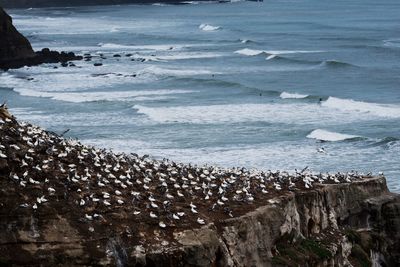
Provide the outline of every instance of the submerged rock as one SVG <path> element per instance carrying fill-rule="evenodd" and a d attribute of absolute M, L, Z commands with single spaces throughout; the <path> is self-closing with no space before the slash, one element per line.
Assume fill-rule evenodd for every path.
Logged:
<path fill-rule="evenodd" d="M 347 266 L 381 261 L 387 266 L 398 266 L 400 239 L 400 196 L 389 192 L 383 176 L 369 176 L 356 173 L 314 174 L 306 169 L 295 173 L 248 170 L 244 168 L 224 168 L 181 164 L 167 160 L 157 160 L 144 156 L 120 154 L 84 145 L 79 142 L 16 120 L 3 105 L 0 109 L 0 218 L 0 263 L 12 265 L 69 265 L 170 266 Z"/>

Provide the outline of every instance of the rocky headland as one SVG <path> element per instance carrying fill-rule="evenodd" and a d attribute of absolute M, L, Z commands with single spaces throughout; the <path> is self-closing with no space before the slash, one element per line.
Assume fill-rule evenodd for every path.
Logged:
<path fill-rule="evenodd" d="M 7 266 L 78 266 L 314 266 L 400 266 L 400 195 L 388 192 L 385 177 L 356 173 L 312 173 L 306 168 L 293 173 L 251 170 L 244 168 L 224 168 L 176 163 L 167 159 L 155 160 L 146 155 L 123 154 L 84 145 L 77 141 L 18 120 L 2 105 L 0 114 L 0 264 Z"/>
<path fill-rule="evenodd" d="M 19 68 L 25 66 L 32 66 L 47 63 L 59 63 L 57 62 L 65 63 L 74 60 L 81 60 L 82 56 L 77 56 L 73 53 L 51 51 L 47 48 L 45 48 L 40 51 L 35 52 L 32 47 L 27 38 L 22 35 L 12 24 L 12 19 L 0 6 L 0 69 L 5 70 Z"/>

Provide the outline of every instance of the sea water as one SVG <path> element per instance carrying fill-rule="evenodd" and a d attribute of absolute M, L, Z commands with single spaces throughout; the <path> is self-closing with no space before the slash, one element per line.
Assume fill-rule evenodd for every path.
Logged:
<path fill-rule="evenodd" d="M 400 1 L 338 0 L 332 1 L 310 0 L 242 2 L 222 4 L 212 3 L 180 5 L 141 5 L 9 10 L 18 29 L 28 37 L 35 49 L 46 47 L 58 50 L 72 51 L 79 54 L 90 53 L 93 60 L 75 62 L 76 67 L 62 67 L 58 64 L 48 64 L 0 73 L 0 98 L 7 101 L 13 113 L 19 118 L 42 126 L 59 134 L 70 128 L 68 135 L 80 139 L 84 143 L 119 151 L 150 155 L 156 158 L 169 158 L 175 161 L 224 166 L 244 166 L 248 168 L 293 170 L 308 167 L 315 171 L 341 171 L 384 172 L 391 190 L 400 192 Z M 103 63 L 96 68 L 93 63 Z"/>

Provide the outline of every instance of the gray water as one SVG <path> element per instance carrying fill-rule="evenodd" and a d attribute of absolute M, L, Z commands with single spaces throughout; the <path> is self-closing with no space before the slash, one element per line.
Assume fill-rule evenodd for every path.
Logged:
<path fill-rule="evenodd" d="M 239 2 L 226 4 L 142 5 L 50 9 L 9 10 L 18 29 L 28 37 L 36 49 L 47 47 L 79 53 L 90 53 L 95 56 L 91 62 L 76 62 L 77 67 L 62 68 L 57 63 L 0 73 L 0 98 L 7 100 L 16 116 L 56 132 L 70 129 L 69 136 L 78 138 L 85 143 L 121 151 L 152 155 L 157 158 L 167 157 L 176 161 L 214 164 L 222 166 L 244 166 L 248 168 L 295 170 L 308 166 L 315 171 L 342 171 L 385 172 L 390 189 L 400 192 L 400 11 L 400 2 L 393 0 L 374 1 L 366 0 L 336 1 L 300 0 L 292 1 Z M 95 62 L 103 62 L 103 67 L 93 67 Z M 322 146 L 327 153 L 317 152 Z M 103 54 L 107 59 L 101 59 L 98 54 Z"/>

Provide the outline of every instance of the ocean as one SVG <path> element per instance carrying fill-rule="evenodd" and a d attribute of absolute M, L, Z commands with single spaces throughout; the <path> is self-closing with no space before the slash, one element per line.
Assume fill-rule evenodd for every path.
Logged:
<path fill-rule="evenodd" d="M 93 55 L 91 61 L 77 61 L 73 67 L 62 67 L 58 64 L 48 64 L 0 73 L 0 100 L 6 100 L 17 118 L 34 123 L 60 134 L 69 128 L 67 135 L 88 144 L 129 153 L 148 154 L 156 158 L 168 158 L 175 161 L 197 164 L 212 164 L 226 167 L 241 166 L 248 168 L 295 171 L 307 167 L 315 171 L 330 172 L 357 170 L 361 172 L 385 173 L 391 191 L 400 192 L 400 4 L 398 0 L 338 0 L 332 1 L 308 0 L 278 1 L 263 2 L 203 3 L 190 2 L 186 5 L 168 5 L 164 4 L 10 10 L 17 28 L 27 36 L 36 50 L 44 47 Z"/>

